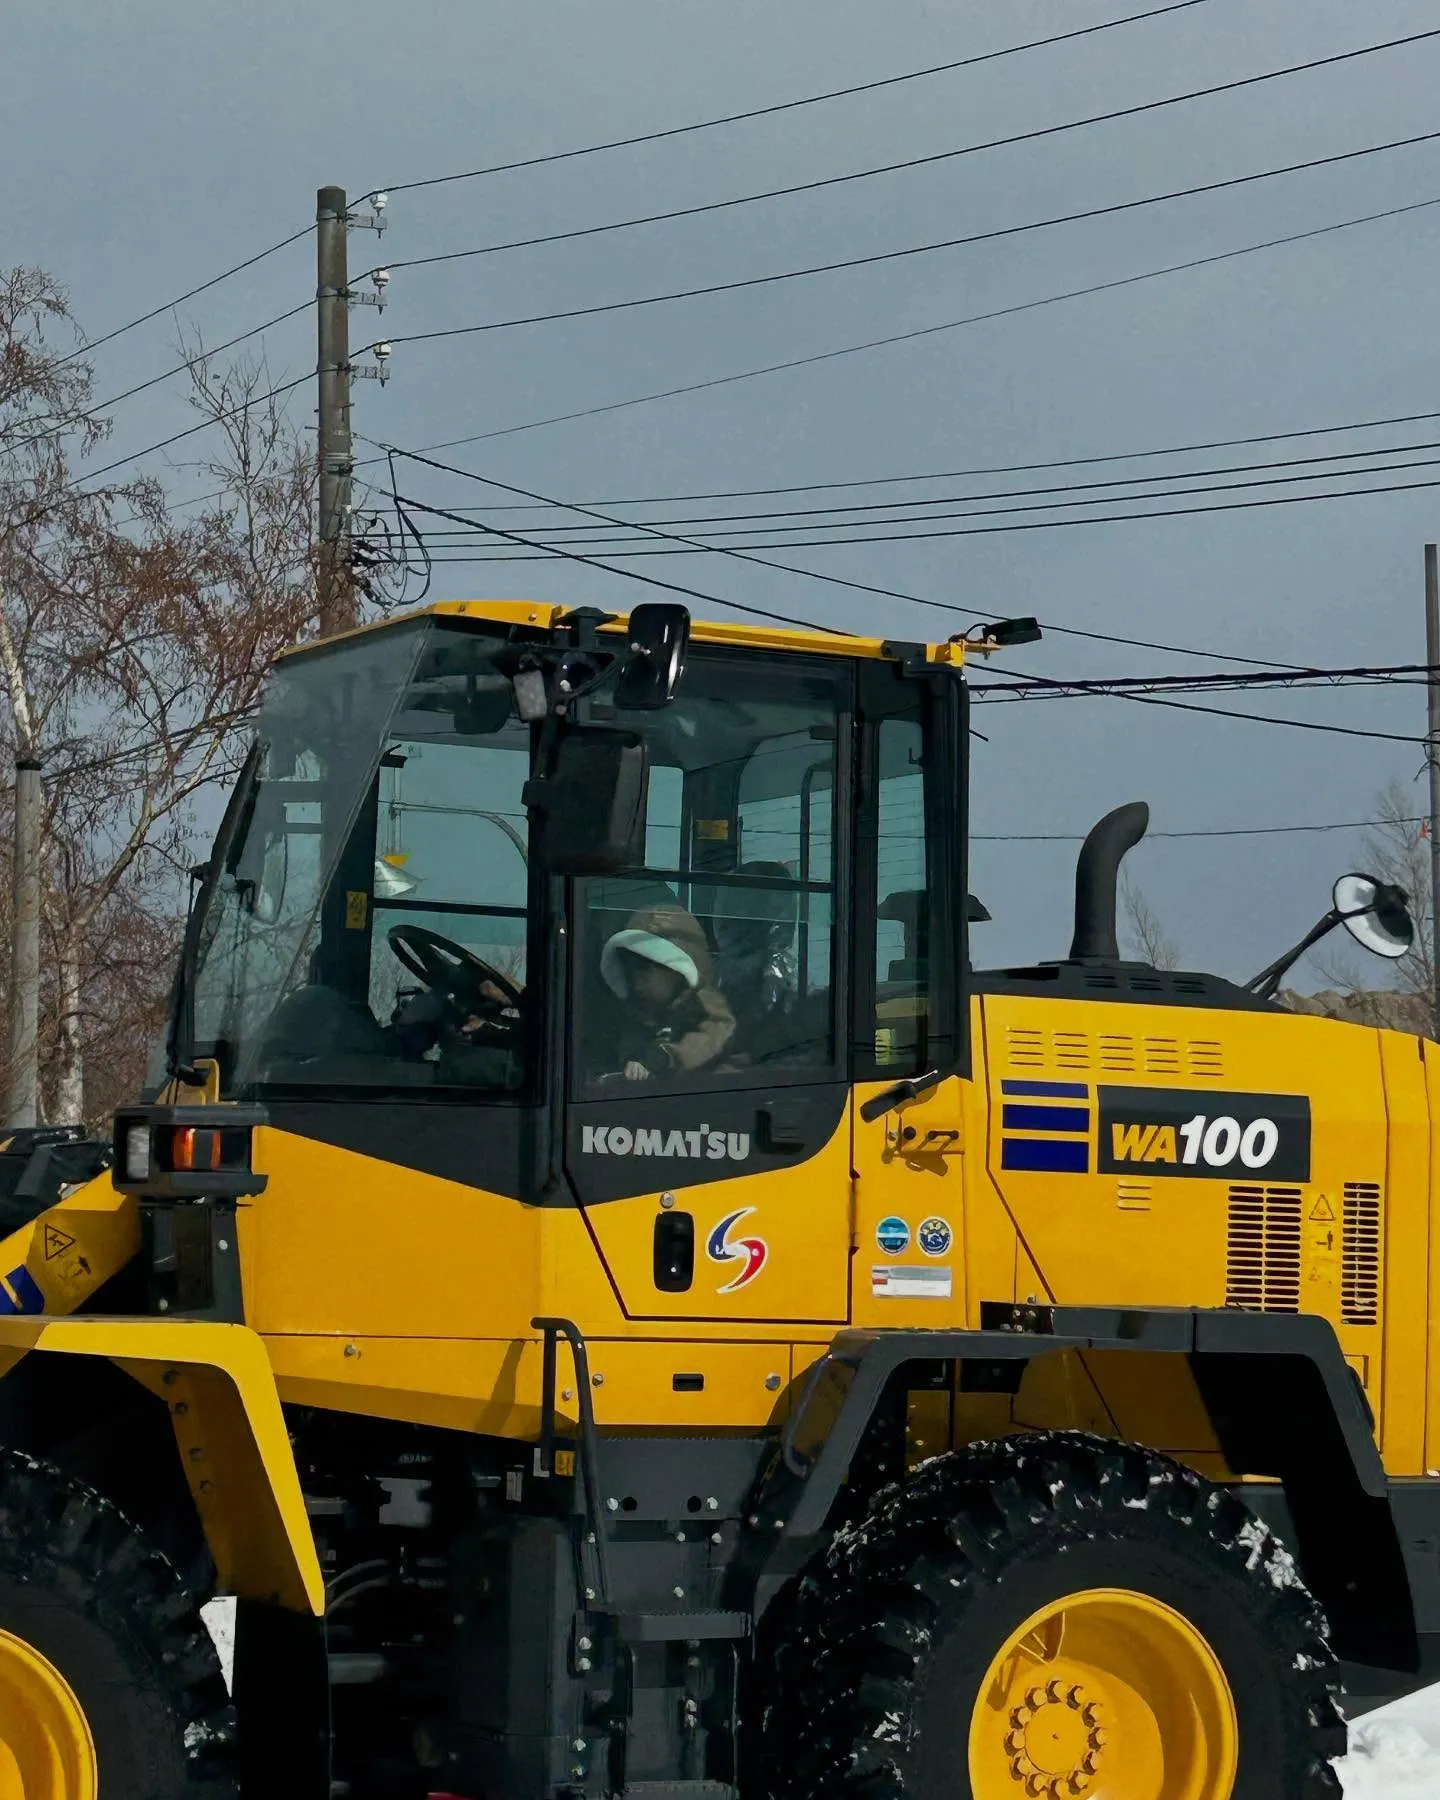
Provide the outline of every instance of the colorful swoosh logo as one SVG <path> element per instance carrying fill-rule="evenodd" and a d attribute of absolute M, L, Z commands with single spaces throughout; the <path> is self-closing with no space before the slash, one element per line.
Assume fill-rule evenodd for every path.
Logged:
<path fill-rule="evenodd" d="M 713 1230 L 707 1243 L 707 1254 L 713 1262 L 743 1265 L 729 1282 L 717 1291 L 722 1294 L 732 1293 L 749 1285 L 763 1270 L 769 1258 L 768 1244 L 763 1238 L 752 1236 L 730 1238 L 733 1229 L 754 1212 L 755 1208 L 743 1208 L 727 1216 Z"/>

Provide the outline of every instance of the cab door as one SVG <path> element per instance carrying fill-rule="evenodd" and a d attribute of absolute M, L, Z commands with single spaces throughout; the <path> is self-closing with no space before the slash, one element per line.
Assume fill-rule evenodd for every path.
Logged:
<path fill-rule="evenodd" d="M 850 658 L 733 651 L 697 644 L 675 701 L 661 711 L 624 717 L 646 736 L 651 772 L 644 867 L 572 883 L 566 1173 L 620 1305 L 630 1318 L 842 1323 L 847 1314 L 851 1179 L 845 1050 L 849 892 L 850 774 L 855 672 Z"/>
<path fill-rule="evenodd" d="M 851 1288 L 851 1320 L 862 1326 L 939 1326 L 963 1320 L 965 1305 L 966 1048 L 964 1003 L 966 861 L 964 831 L 965 747 L 964 691 L 955 672 L 942 668 L 919 672 L 878 664 L 862 684 L 856 828 L 852 1138 L 856 1193 Z"/>

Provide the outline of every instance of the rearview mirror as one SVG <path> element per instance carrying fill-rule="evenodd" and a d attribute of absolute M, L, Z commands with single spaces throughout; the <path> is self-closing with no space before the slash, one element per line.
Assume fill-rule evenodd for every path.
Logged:
<path fill-rule="evenodd" d="M 690 615 L 684 606 L 673 603 L 647 603 L 636 606 L 630 613 L 627 629 L 629 655 L 616 683 L 615 704 L 624 709 L 658 709 L 670 703 L 683 674 L 690 629 Z"/>
<path fill-rule="evenodd" d="M 1346 930 L 1357 943 L 1373 953 L 1394 960 L 1406 955 L 1413 942 L 1414 926 L 1408 910 L 1408 897 L 1401 888 L 1364 874 L 1352 873 L 1338 878 L 1333 891 L 1333 904 Z"/>
<path fill-rule="evenodd" d="M 535 840 L 541 865 L 551 874 L 570 875 L 614 873 L 643 861 L 649 762 L 643 740 L 636 733 L 608 727 L 588 726 L 568 729 L 556 744 L 549 773 L 527 783 L 523 799 L 536 816 Z"/>

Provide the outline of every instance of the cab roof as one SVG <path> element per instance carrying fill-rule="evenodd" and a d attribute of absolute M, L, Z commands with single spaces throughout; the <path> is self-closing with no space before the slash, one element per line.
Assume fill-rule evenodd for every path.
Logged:
<path fill-rule="evenodd" d="M 779 628 L 737 621 L 707 621 L 694 618 L 690 631 L 697 642 L 727 646 L 879 659 L 922 654 L 927 662 L 959 666 L 964 660 L 964 645 L 958 642 L 925 643 L 856 635 L 837 631 Z M 489 599 L 439 601 L 287 650 L 282 656 L 289 657 L 335 646 L 349 639 L 390 630 L 423 617 L 471 619 L 548 631 L 562 624 L 577 608 L 553 602 Z M 618 612 L 601 631 L 621 633 L 626 629 L 628 614 Z"/>

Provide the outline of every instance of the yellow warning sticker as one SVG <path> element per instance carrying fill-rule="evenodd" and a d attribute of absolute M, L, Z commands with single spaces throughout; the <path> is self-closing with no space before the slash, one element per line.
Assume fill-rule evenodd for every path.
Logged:
<path fill-rule="evenodd" d="M 364 930 L 367 924 L 369 895 L 364 891 L 347 891 L 345 921 L 347 929 Z"/>
<path fill-rule="evenodd" d="M 1336 1213 L 1328 1196 L 1321 1194 L 1317 1198 L 1308 1215 L 1308 1219 L 1312 1222 L 1330 1223 L 1336 1221 Z"/>

